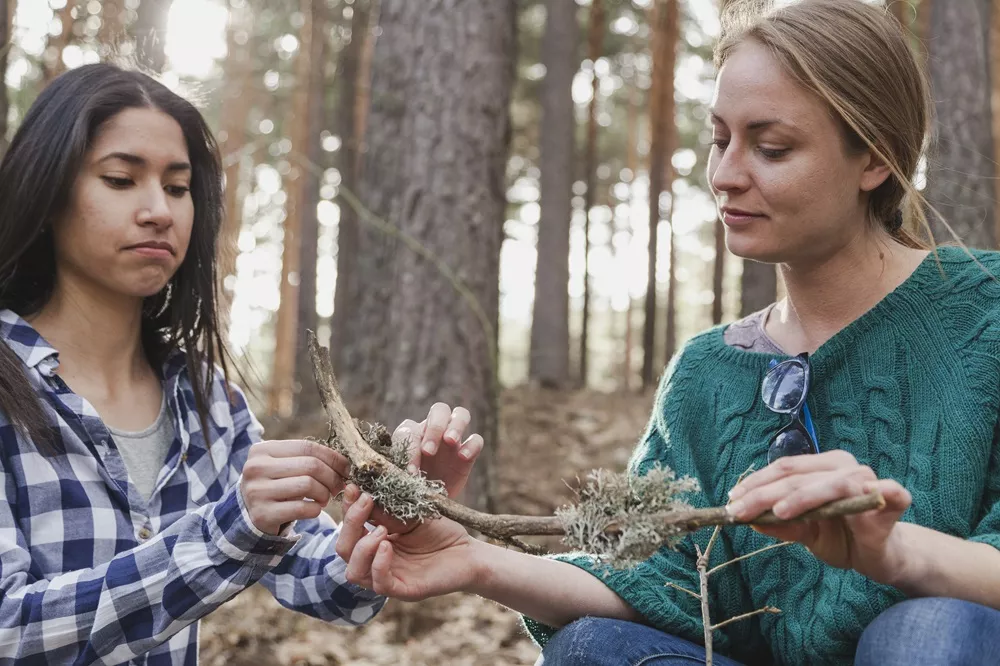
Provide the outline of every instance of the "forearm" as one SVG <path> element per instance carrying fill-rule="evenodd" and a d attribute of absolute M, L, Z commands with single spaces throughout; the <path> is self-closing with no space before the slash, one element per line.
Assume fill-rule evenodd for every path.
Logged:
<path fill-rule="evenodd" d="M 642 617 L 613 591 L 593 575 L 571 564 L 555 560 L 533 556 L 481 542 L 475 542 L 476 556 L 482 563 L 480 572 L 469 591 L 497 602 L 548 626 L 560 628 L 584 616 L 602 617 L 642 622 Z"/>
<path fill-rule="evenodd" d="M 911 597 L 923 597 L 938 596 L 956 598 L 1000 609 L 1000 551 L 988 544 L 965 540 L 914 524 L 898 523 L 893 547 L 899 554 L 894 559 L 898 564 L 888 568 L 889 573 L 880 582 L 891 585 Z"/>

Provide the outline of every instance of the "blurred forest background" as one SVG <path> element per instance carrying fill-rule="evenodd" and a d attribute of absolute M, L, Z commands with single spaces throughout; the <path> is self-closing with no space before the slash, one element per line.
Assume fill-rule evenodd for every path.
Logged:
<path fill-rule="evenodd" d="M 197 104 L 216 130 L 226 165 L 227 215 L 220 253 L 228 337 L 271 437 L 325 433 L 303 340 L 310 329 L 332 350 L 335 370 L 354 413 L 393 425 L 408 417 L 420 419 L 436 399 L 469 407 L 488 445 L 464 501 L 506 511 L 549 512 L 568 497 L 567 480 L 598 466 L 621 469 L 649 414 L 651 389 L 670 356 L 691 334 L 765 307 L 779 292 L 774 268 L 730 256 L 704 173 L 712 133 L 706 121 L 714 74 L 711 58 L 723 8 L 714 0 L 1 0 L 4 93 L 0 99 L 0 137 L 9 138 L 38 92 L 64 69 L 103 59 L 130 59 Z M 417 604 L 391 604 L 381 618 L 362 630 L 335 629 L 284 611 L 254 588 L 206 621 L 201 654 L 207 664 L 531 664 L 537 654 L 512 614 L 480 600 L 458 596 Z M 889 4 L 928 64 L 937 111 L 936 140 L 921 168 L 920 185 L 965 243 L 979 248 L 998 245 L 996 158 L 1000 141 L 1000 0 L 921 0 Z"/>

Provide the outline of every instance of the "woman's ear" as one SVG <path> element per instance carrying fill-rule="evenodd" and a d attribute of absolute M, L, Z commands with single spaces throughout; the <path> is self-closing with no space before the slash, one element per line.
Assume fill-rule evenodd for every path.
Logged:
<path fill-rule="evenodd" d="M 880 186 L 888 179 L 892 172 L 887 163 L 869 150 L 865 155 L 865 161 L 859 185 L 861 190 L 867 192 L 871 192 Z"/>

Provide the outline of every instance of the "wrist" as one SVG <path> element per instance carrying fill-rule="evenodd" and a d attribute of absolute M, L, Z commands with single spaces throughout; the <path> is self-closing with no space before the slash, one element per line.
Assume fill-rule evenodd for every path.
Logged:
<path fill-rule="evenodd" d="M 473 570 L 470 582 L 463 587 L 462 591 L 484 597 L 489 597 L 489 591 L 492 587 L 496 576 L 497 551 L 503 550 L 498 547 L 489 543 L 475 539 L 471 539 L 470 552 Z"/>
<path fill-rule="evenodd" d="M 868 577 L 877 582 L 894 587 L 904 591 L 910 587 L 910 581 L 922 579 L 924 566 L 920 559 L 920 550 L 914 546 L 911 532 L 915 526 L 908 523 L 897 522 L 890 533 L 886 543 L 884 554 L 878 570 Z"/>

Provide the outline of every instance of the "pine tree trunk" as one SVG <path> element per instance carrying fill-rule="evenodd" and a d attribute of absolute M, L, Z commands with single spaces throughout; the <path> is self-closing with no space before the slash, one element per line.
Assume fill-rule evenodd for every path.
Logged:
<path fill-rule="evenodd" d="M 300 413 L 309 413 L 320 408 L 319 396 L 313 377 L 313 367 L 308 348 L 308 332 L 317 330 L 319 323 L 317 308 L 317 275 L 319 227 L 317 213 L 322 170 L 321 165 L 321 133 L 324 125 L 326 71 L 328 51 L 327 22 L 325 0 L 310 0 L 312 15 L 307 22 L 309 28 L 310 66 L 307 79 L 307 108 L 304 126 L 304 143 L 297 149 L 300 165 L 298 185 L 301 189 L 300 200 L 302 204 L 300 211 L 302 248 L 299 291 L 295 383 L 298 392 L 296 398 L 297 408 Z"/>
<path fill-rule="evenodd" d="M 225 217 L 218 247 L 220 288 L 219 313 L 224 329 L 228 330 L 233 295 L 232 288 L 236 273 L 236 260 L 239 254 L 238 243 L 243 217 L 243 201 L 246 195 L 244 183 L 245 166 L 248 161 L 242 154 L 245 144 L 249 112 L 252 106 L 250 100 L 253 81 L 249 32 L 252 28 L 252 15 L 245 9 L 231 8 L 227 33 L 227 56 L 224 62 L 224 79 L 225 84 L 222 115 L 223 131 L 220 147 L 224 159 L 226 178 L 225 203 Z M 241 45 L 242 33 L 247 33 L 247 38 Z"/>
<path fill-rule="evenodd" d="M 666 175 L 670 165 L 670 130 L 667 114 L 672 107 L 673 73 L 673 60 L 671 53 L 677 42 L 670 39 L 670 20 L 676 21 L 677 11 L 676 0 L 656 0 L 650 12 L 650 23 L 652 27 L 652 80 L 649 98 L 649 113 L 651 134 L 649 164 L 649 232 L 647 278 L 647 286 L 644 309 L 642 384 L 645 389 L 654 383 L 656 367 L 656 347 L 655 322 L 657 314 L 656 289 L 656 271 L 658 248 L 658 228 L 661 217 L 660 200 L 665 188 Z"/>
<path fill-rule="evenodd" d="M 635 199 L 635 180 L 639 170 L 638 142 L 639 92 L 634 81 L 631 80 L 629 93 L 626 159 L 628 169 L 631 176 L 631 182 L 629 186 L 629 211 L 628 232 L 630 240 L 633 234 L 632 218 L 632 206 Z M 625 314 L 624 332 L 623 375 L 622 387 L 626 391 L 630 389 L 632 376 L 633 320 L 634 305 L 631 293 L 631 286 L 626 283 L 626 292 L 628 296 Z"/>
<path fill-rule="evenodd" d="M 679 140 L 675 118 L 674 79 L 680 30 L 679 4 L 678 0 L 668 0 L 666 7 L 667 17 L 664 35 L 667 45 L 664 55 L 665 59 L 664 72 L 668 75 L 664 82 L 662 120 L 664 124 L 665 161 L 663 178 L 664 188 L 669 194 L 670 207 L 668 219 L 669 239 L 669 257 L 667 303 L 666 310 L 665 351 L 664 359 L 668 362 L 673 356 L 677 347 L 676 322 L 676 292 L 677 288 L 676 269 L 677 254 L 674 227 L 675 201 L 673 187 L 675 172 L 671 161 Z"/>
<path fill-rule="evenodd" d="M 97 34 L 97 39 L 104 55 L 110 54 L 117 45 L 120 38 L 125 31 L 125 23 L 127 15 L 124 0 L 103 0 L 101 7 L 100 18 L 101 24 Z M 230 13 L 239 11 L 231 8 Z"/>
<path fill-rule="evenodd" d="M 574 109 L 571 87 L 579 62 L 578 51 L 579 31 L 574 0 L 546 0 L 546 18 L 541 56 L 546 72 L 542 85 L 541 100 L 542 111 L 540 149 L 540 206 L 534 300 L 530 344 L 529 377 L 544 386 L 557 387 L 566 385 L 569 379 L 569 240 L 572 209 L 572 186 L 574 170 Z"/>
<path fill-rule="evenodd" d="M 714 224 L 715 254 L 713 265 L 713 287 L 712 320 L 713 325 L 721 324 L 723 317 L 723 298 L 725 267 L 725 261 L 727 250 L 725 239 L 725 227 L 721 219 L 717 217 Z"/>
<path fill-rule="evenodd" d="M 471 506 L 490 506 L 492 457 L 496 450 L 498 382 L 496 378 L 499 257 L 505 209 L 505 174 L 510 126 L 508 111 L 514 79 L 516 0 L 467 0 L 459 4 L 448 0 L 383 0 L 380 14 L 382 33 L 375 52 L 371 128 L 368 136 L 371 161 L 396 165 L 387 184 L 375 180 L 378 169 L 365 167 L 365 192 L 373 212 L 396 223 L 400 231 L 415 239 L 466 286 L 477 304 L 474 308 L 442 271 L 424 256 L 400 247 L 391 265 L 390 305 L 376 325 L 388 333 L 387 342 L 377 352 L 387 360 L 377 415 L 384 423 L 396 424 L 405 417 L 420 419 L 435 400 L 468 407 L 473 417 L 472 429 L 483 434 L 487 446 L 469 481 L 464 501 Z M 379 135 L 375 108 L 395 106 L 406 131 Z M 402 83 L 393 96 L 380 96 L 383 67 L 397 66 Z"/>
<path fill-rule="evenodd" d="M 172 0 L 141 0 L 137 10 L 137 17 L 132 27 L 132 33 L 136 43 L 136 57 L 139 65 L 156 73 L 162 72 L 166 62 L 165 43 L 167 28 L 167 19 Z"/>
<path fill-rule="evenodd" d="M 992 130 L 994 147 L 993 158 L 995 164 L 1000 164 L 1000 0 L 992 0 L 992 6 L 989 46 L 990 50 L 991 105 Z M 995 215 L 995 237 L 1000 243 L 1000 215 Z M 995 200 L 1000 202 L 1000 178 L 996 178 L 995 183 Z"/>
<path fill-rule="evenodd" d="M 60 33 L 50 37 L 42 62 L 42 73 L 43 83 L 47 84 L 59 75 L 65 71 L 65 65 L 62 58 L 65 47 L 72 43 L 74 37 L 73 30 L 75 22 L 73 10 L 78 3 L 74 0 L 68 0 L 62 9 L 56 10 L 55 14 L 61 25 Z"/>
<path fill-rule="evenodd" d="M 973 248 L 991 248 L 996 246 L 995 212 L 996 204 L 995 166 L 992 159 L 994 149 L 992 131 L 991 100 L 991 82 L 988 44 L 992 0 L 967 0 L 960 2 L 939 1 L 931 3 L 929 68 L 936 113 L 936 139 L 929 156 L 926 195 L 931 205 L 935 207 L 962 242 Z M 933 214 L 930 223 L 939 242 L 952 240 L 951 234 Z"/>
<path fill-rule="evenodd" d="M 744 259 L 741 286 L 741 305 L 740 316 L 745 317 L 766 307 L 776 300 L 777 292 L 777 273 L 775 265 Z"/>
<path fill-rule="evenodd" d="M 587 141 L 585 150 L 584 169 L 584 179 L 586 186 L 584 208 L 584 290 L 579 364 L 580 382 L 585 388 L 588 380 L 588 349 L 590 301 L 591 297 L 589 267 L 590 243 L 590 213 L 595 204 L 595 189 L 597 185 L 596 171 L 597 167 L 597 142 L 598 136 L 597 107 L 600 90 L 600 80 L 597 75 L 596 62 L 602 56 L 606 16 L 603 0 L 592 0 L 589 22 L 588 39 L 588 55 L 593 67 L 591 98 L 588 108 Z"/>
<path fill-rule="evenodd" d="M 12 41 L 12 21 L 13 13 L 11 5 L 15 5 L 17 0 L 0 0 L 0 15 L 3 19 L 3 27 L 0 36 L 0 45 L 4 45 L 0 51 L 0 83 L 4 80 L 8 65 L 9 48 L 6 46 Z M 9 103 L 7 85 L 1 85 L 0 90 L 0 157 L 5 153 L 7 146 L 7 139 Z"/>
<path fill-rule="evenodd" d="M 339 55 L 338 74 L 339 88 L 336 115 L 336 131 L 341 140 L 337 166 L 341 177 L 341 190 L 357 196 L 360 171 L 360 145 L 364 135 L 359 123 L 358 99 L 360 94 L 362 56 L 369 41 L 370 6 L 366 0 L 358 0 L 353 5 L 350 40 Z M 354 316 L 355 308 L 349 297 L 358 290 L 351 283 L 356 278 L 358 245 L 358 215 L 345 197 L 341 196 L 338 202 L 340 212 L 337 241 L 337 279 L 335 291 L 334 310 L 331 325 L 331 350 L 334 368 L 339 370 L 344 362 L 343 348 L 348 342 L 345 332 L 348 320 Z"/>
<path fill-rule="evenodd" d="M 285 211 L 280 299 L 275 326 L 275 341 L 274 362 L 268 402 L 269 412 L 285 418 L 294 412 L 296 355 L 299 325 L 299 295 L 302 276 L 302 253 L 308 251 L 309 241 L 303 236 L 308 230 L 303 228 L 305 202 L 304 195 L 307 165 L 303 158 L 308 143 L 309 85 L 311 46 L 312 0 L 300 0 L 300 7 L 306 21 L 300 31 L 300 42 L 295 64 L 295 86 L 292 98 L 292 109 L 285 126 L 292 128 L 292 147 L 298 158 L 292 160 L 292 165 L 284 183 L 287 200 Z M 315 252 L 315 241 L 310 245 Z"/>

